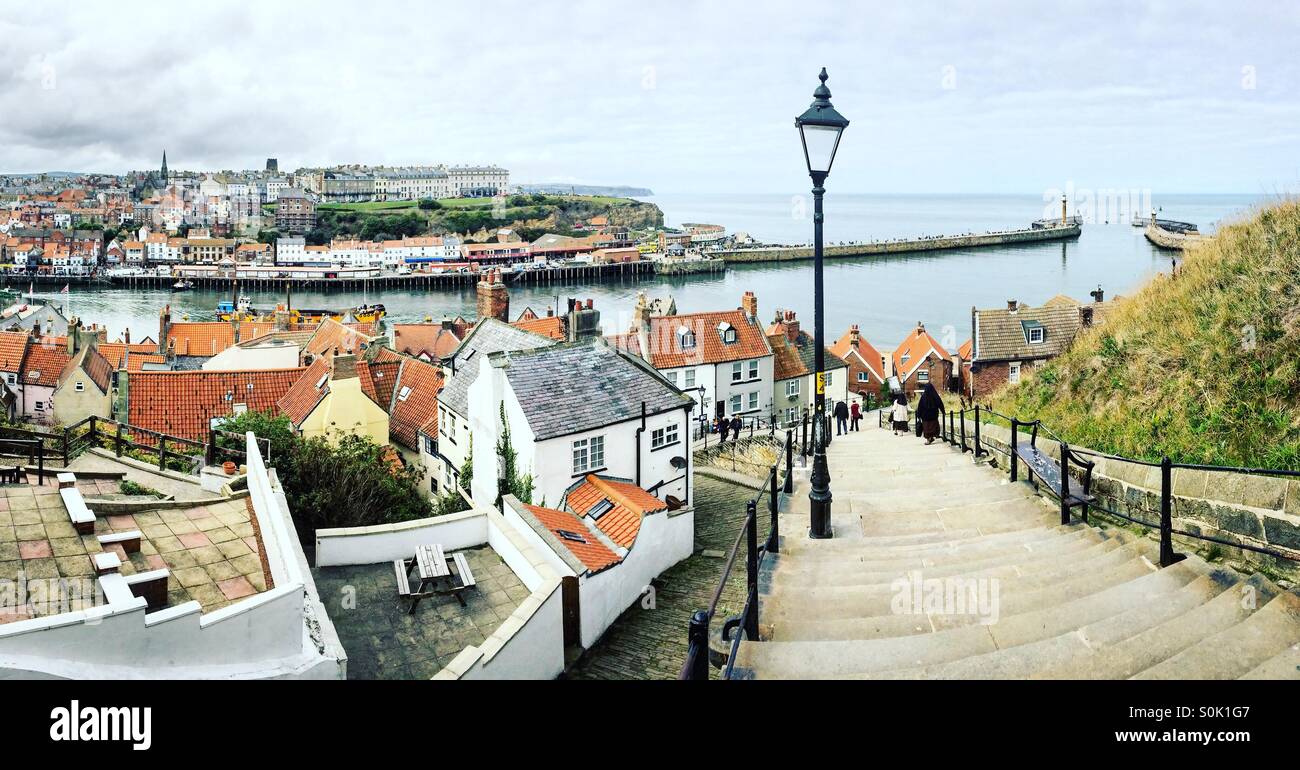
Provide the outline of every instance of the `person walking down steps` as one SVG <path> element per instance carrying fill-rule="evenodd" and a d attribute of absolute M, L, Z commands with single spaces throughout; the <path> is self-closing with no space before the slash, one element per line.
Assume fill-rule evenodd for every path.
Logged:
<path fill-rule="evenodd" d="M 836 435 L 842 435 L 848 432 L 848 427 L 849 409 L 844 401 L 839 401 L 834 408 L 834 415 L 836 419 Z"/>
<path fill-rule="evenodd" d="M 908 423 L 909 411 L 905 395 L 898 395 L 891 410 L 891 419 L 894 435 L 906 435 L 908 431 Z"/>
<path fill-rule="evenodd" d="M 940 418 L 944 411 L 942 399 L 932 383 L 927 383 L 918 404 L 917 411 L 917 416 L 922 425 L 922 434 L 927 445 L 932 444 L 940 434 Z"/>
<path fill-rule="evenodd" d="M 850 430 L 855 432 L 859 430 L 859 425 L 862 415 L 858 402 L 854 401 L 851 406 L 850 413 L 850 419 L 851 421 Z"/>

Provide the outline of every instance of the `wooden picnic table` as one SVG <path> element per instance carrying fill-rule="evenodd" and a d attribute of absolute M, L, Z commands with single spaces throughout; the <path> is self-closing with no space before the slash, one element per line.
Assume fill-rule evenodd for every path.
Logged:
<path fill-rule="evenodd" d="M 462 553 L 452 555 L 456 565 L 456 572 L 454 576 L 441 544 L 428 544 L 417 546 L 414 558 L 395 561 L 394 566 L 397 574 L 399 595 L 410 600 L 408 614 L 412 613 L 422 598 L 438 593 L 454 594 L 461 605 L 466 605 L 460 592 L 474 586 L 476 582 Z M 410 574 L 413 566 L 420 579 L 419 588 L 413 592 L 410 587 Z M 437 589 L 437 581 L 446 578 L 449 584 L 442 590 Z"/>

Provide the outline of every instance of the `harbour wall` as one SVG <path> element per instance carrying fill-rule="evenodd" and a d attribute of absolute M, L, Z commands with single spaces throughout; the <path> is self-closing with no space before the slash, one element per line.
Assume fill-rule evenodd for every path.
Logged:
<path fill-rule="evenodd" d="M 1080 235 L 1082 226 L 1075 224 L 1062 227 L 1031 229 L 957 236 L 945 236 L 926 239 L 891 241 L 844 245 L 829 245 L 824 247 L 824 257 L 829 258 L 844 258 L 928 251 L 973 248 L 1073 239 Z M 755 263 L 805 260 L 813 258 L 813 247 L 765 247 L 761 248 L 731 250 L 711 253 L 729 263 Z"/>

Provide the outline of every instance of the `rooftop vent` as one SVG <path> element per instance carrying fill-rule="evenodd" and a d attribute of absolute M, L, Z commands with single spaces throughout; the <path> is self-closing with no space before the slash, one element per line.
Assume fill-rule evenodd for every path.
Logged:
<path fill-rule="evenodd" d="M 557 531 L 557 534 L 564 539 L 573 542 L 585 544 L 588 543 L 586 539 L 580 535 L 571 531 L 562 529 Z"/>

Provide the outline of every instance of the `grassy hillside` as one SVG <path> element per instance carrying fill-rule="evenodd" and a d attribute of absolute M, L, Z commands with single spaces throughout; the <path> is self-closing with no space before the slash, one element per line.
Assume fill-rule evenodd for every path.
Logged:
<path fill-rule="evenodd" d="M 1163 452 L 1177 461 L 1300 469 L 1300 201 L 1287 201 L 1261 209 L 1240 223 L 1222 227 L 1216 237 L 1186 253 L 1174 278 L 1162 274 L 1133 296 L 1123 299 L 1104 324 L 1081 335 L 1068 353 L 994 396 L 995 409 L 1024 418 L 1038 417 L 1070 442 L 1131 456 L 1157 460 Z"/>

